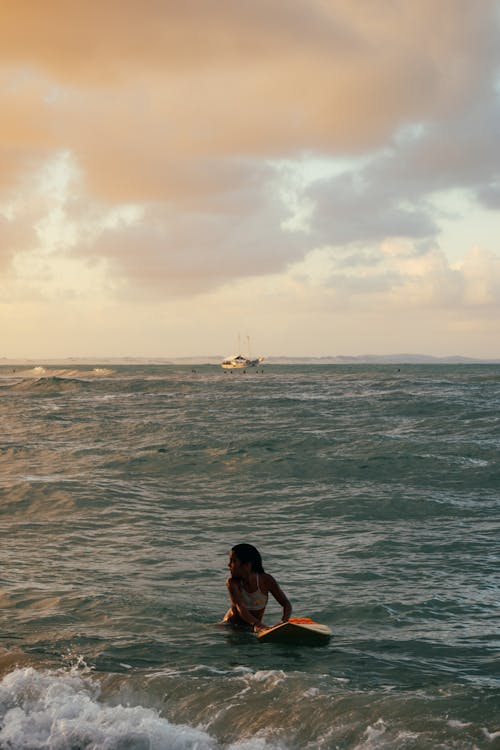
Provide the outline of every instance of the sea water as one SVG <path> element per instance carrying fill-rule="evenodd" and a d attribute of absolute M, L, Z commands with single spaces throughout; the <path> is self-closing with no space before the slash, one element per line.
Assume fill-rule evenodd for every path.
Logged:
<path fill-rule="evenodd" d="M 1 614 L 0 645 L 0 748 L 243 750 L 434 748 L 491 748 L 500 747 L 500 366 L 266 366 L 233 374 L 214 367 L 151 366 L 0 369 Z M 328 646 L 311 647 L 260 643 L 251 633 L 231 631 L 217 624 L 229 604 L 225 585 L 228 550 L 240 541 L 254 543 L 292 602 L 296 616 L 309 616 L 331 627 L 333 636 Z M 270 625 L 280 618 L 280 608 L 271 600 L 264 620 Z"/>

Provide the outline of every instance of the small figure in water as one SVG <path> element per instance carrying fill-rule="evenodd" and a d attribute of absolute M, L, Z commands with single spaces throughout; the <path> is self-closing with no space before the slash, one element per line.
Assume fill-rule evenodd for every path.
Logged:
<path fill-rule="evenodd" d="M 261 556 L 257 549 L 249 544 L 239 544 L 232 548 L 229 554 L 229 565 L 230 575 L 226 583 L 232 605 L 224 617 L 224 622 L 229 623 L 234 626 L 251 626 L 255 633 L 266 628 L 262 621 L 270 592 L 283 609 L 282 616 L 282 622 L 288 621 L 292 610 L 290 602 L 273 577 L 264 571 Z"/>

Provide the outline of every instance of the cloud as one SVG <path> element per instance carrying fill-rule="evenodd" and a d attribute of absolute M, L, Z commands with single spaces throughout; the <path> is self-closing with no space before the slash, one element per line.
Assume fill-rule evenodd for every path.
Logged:
<path fill-rule="evenodd" d="M 478 247 L 473 248 L 456 261 L 451 262 L 443 251 L 435 246 L 422 247 L 405 238 L 387 240 L 354 257 L 346 251 L 339 254 L 338 249 L 327 247 L 311 252 L 302 260 L 289 267 L 287 276 L 300 286 L 304 295 L 322 300 L 322 305 L 331 305 L 332 309 L 365 307 L 385 309 L 389 314 L 400 314 L 404 309 L 454 311 L 459 317 L 481 309 L 484 315 L 498 316 L 500 312 L 500 256 Z"/>
<path fill-rule="evenodd" d="M 337 0 L 227 0 L 211 4 L 203 0 L 109 0 L 103 3 L 47 0 L 43 3 L 5 0 L 0 4 L 0 197 L 0 264 L 4 274 L 43 288 L 46 295 L 90 295 L 93 288 L 129 300 L 196 295 L 265 278 L 292 304 L 325 306 L 385 299 L 388 305 L 497 305 L 497 265 L 480 252 L 455 267 L 440 244 L 441 219 L 433 199 L 441 190 L 468 189 L 486 208 L 498 209 L 500 191 L 499 100 L 495 86 L 499 46 L 496 2 L 460 0 L 374 0 L 368 3 Z M 301 163 L 317 160 L 336 165 L 329 176 L 296 179 Z M 50 166 L 62 158 L 66 154 L 60 193 L 51 189 Z M 295 174 L 287 176 L 276 164 L 285 160 L 296 166 Z"/>
<path fill-rule="evenodd" d="M 164 207 L 149 211 L 137 224 L 110 229 L 100 234 L 88 252 L 99 257 L 105 257 L 112 262 L 115 276 L 133 280 L 138 295 L 167 292 L 171 295 L 191 293 L 218 286 L 233 278 L 271 273 L 282 268 L 293 258 L 301 254 L 303 247 L 297 236 L 285 237 L 280 230 L 276 212 L 279 208 L 267 203 L 258 214 L 240 212 L 236 218 L 214 213 L 177 213 Z"/>
<path fill-rule="evenodd" d="M 459 264 L 458 269 L 464 280 L 464 300 L 468 305 L 489 308 L 500 308 L 500 256 L 475 246 Z"/>
<path fill-rule="evenodd" d="M 313 221 L 318 243 L 329 243 L 339 245 L 350 243 L 368 243 L 380 241 L 387 237 L 402 236 L 416 238 L 421 238 L 437 235 L 438 229 L 429 206 L 425 205 L 424 196 L 409 196 L 397 189 L 397 185 L 388 181 L 372 179 L 369 168 L 358 173 L 346 173 L 324 181 L 320 181 L 309 190 L 307 195 L 315 206 Z"/>
<path fill-rule="evenodd" d="M 230 191 L 224 173 L 219 185 L 214 177 L 210 199 L 199 208 L 193 194 L 185 203 L 107 204 L 95 200 L 86 188 L 84 177 L 69 153 L 57 155 L 29 178 L 23 179 L 0 210 L 0 253 L 6 274 L 10 266 L 10 275 L 29 280 L 36 278 L 49 295 L 58 287 L 61 294 L 82 294 L 86 278 L 95 285 L 95 267 L 109 274 L 109 285 L 100 281 L 98 286 L 114 294 L 126 294 L 129 299 L 150 297 L 155 294 L 184 295 L 219 286 L 234 277 L 260 275 L 278 270 L 303 253 L 304 245 L 300 234 L 282 232 L 281 223 L 286 211 L 278 195 L 265 188 L 273 171 L 253 163 L 235 165 L 231 172 L 237 173 L 238 179 Z M 76 272 L 73 280 L 68 270 L 73 266 Z"/>
<path fill-rule="evenodd" d="M 303 198 L 314 206 L 312 222 L 315 229 L 317 242 L 335 244 L 376 242 L 388 237 L 429 238 L 436 240 L 440 233 L 440 216 L 435 207 L 433 197 L 446 191 L 465 190 L 486 208 L 497 210 L 500 206 L 500 143 L 498 137 L 498 123 L 500 119 L 500 100 L 492 89 L 488 96 L 458 118 L 447 118 L 411 128 L 404 128 L 389 141 L 386 148 L 373 154 L 365 163 L 353 165 L 339 174 L 318 180 L 307 187 Z"/>
<path fill-rule="evenodd" d="M 479 85 L 492 74 L 495 3 L 484 0 L 480 10 L 465 0 L 377 2 L 358 6 L 345 0 L 246 0 L 237 4 L 228 0 L 209 5 L 203 0 L 190 0 L 182 3 L 128 0 L 81 4 L 51 0 L 42 5 L 4 0 L 0 13 L 0 59 L 11 85 L 3 99 L 10 123 L 2 126 L 12 154 L 20 138 L 34 150 L 69 148 L 85 171 L 92 189 L 104 199 L 125 200 L 175 198 L 175 185 L 185 182 L 184 166 L 193 181 L 196 170 L 191 162 L 231 159 L 240 156 L 265 158 L 311 150 L 320 153 L 356 152 L 382 144 L 402 123 L 443 117 L 468 107 Z M 198 193 L 207 184 L 198 166 Z"/>

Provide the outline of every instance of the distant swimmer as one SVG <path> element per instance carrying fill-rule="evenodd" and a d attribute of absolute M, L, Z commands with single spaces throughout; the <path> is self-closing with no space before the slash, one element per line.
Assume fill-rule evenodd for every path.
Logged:
<path fill-rule="evenodd" d="M 282 622 L 288 621 L 292 610 L 290 602 L 274 578 L 264 571 L 260 554 L 254 546 L 249 544 L 239 544 L 232 548 L 229 554 L 229 564 L 230 575 L 226 583 L 232 605 L 224 617 L 225 622 L 237 627 L 250 626 L 255 633 L 267 628 L 262 621 L 270 592 L 282 608 Z"/>

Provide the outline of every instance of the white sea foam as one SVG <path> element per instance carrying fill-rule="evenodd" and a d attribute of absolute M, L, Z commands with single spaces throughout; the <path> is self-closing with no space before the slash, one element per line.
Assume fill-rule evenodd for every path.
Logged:
<path fill-rule="evenodd" d="M 306 690 L 303 694 L 303 696 L 307 698 L 314 697 L 315 697 L 320 694 L 318 693 L 320 692 L 318 688 L 313 687 Z"/>
<path fill-rule="evenodd" d="M 287 746 L 280 743 L 269 742 L 269 740 L 265 737 L 257 736 L 253 738 L 232 744 L 228 748 L 228 750 L 287 750 Z"/>
<path fill-rule="evenodd" d="M 6 676 L 0 684 L 0 713 L 1 717 L 0 744 L 2 748 L 21 750 L 40 750 L 48 748 L 52 750 L 67 750 L 78 747 L 94 750 L 158 750 L 166 748 L 170 750 L 210 750 L 216 747 L 216 742 L 205 732 L 186 725 L 175 725 L 158 715 L 156 711 L 141 707 L 107 706 L 99 701 L 99 684 L 75 672 L 67 673 L 42 672 L 31 668 L 17 669 Z"/>
<path fill-rule="evenodd" d="M 92 369 L 60 368 L 46 368 L 42 366 L 37 366 L 27 370 L 18 370 L 16 374 L 25 378 L 49 378 L 53 377 L 66 378 L 96 378 L 109 376 L 115 373 L 111 368 L 96 367 Z"/>
<path fill-rule="evenodd" d="M 459 729 L 465 728 L 471 726 L 471 722 L 464 722 L 457 720 L 456 720 L 451 719 L 447 722 L 450 727 L 454 728 Z"/>
<path fill-rule="evenodd" d="M 263 683 L 270 687 L 273 687 L 283 681 L 286 677 L 285 672 L 281 670 L 258 670 L 251 675 L 251 679 L 256 682 Z"/>
<path fill-rule="evenodd" d="M 499 738 L 500 738 L 500 730 L 491 732 L 485 727 L 482 728 L 483 733 L 485 736 L 489 741 L 493 741 Z"/>
<path fill-rule="evenodd" d="M 381 739 L 386 734 L 386 725 L 382 719 L 378 719 L 373 725 L 370 725 L 366 728 L 363 741 L 354 750 L 367 750 L 378 747 Z"/>

